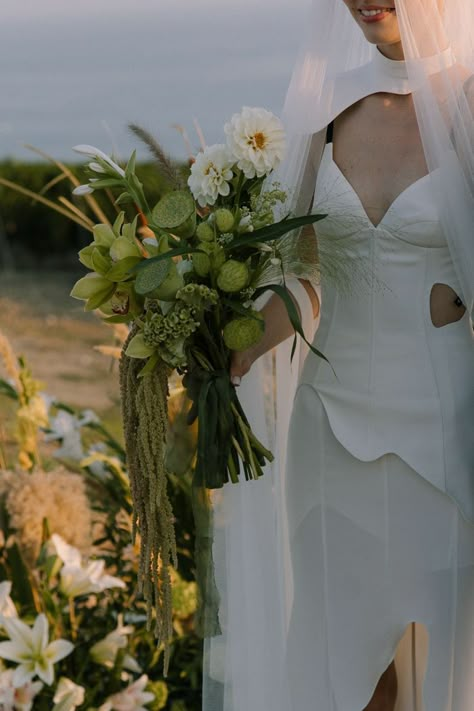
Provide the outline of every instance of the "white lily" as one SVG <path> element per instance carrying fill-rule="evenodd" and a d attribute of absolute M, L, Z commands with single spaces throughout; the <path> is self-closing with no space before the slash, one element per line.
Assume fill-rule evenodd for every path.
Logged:
<path fill-rule="evenodd" d="M 42 613 L 37 616 L 32 628 L 18 618 L 3 618 L 3 625 L 10 641 L 0 642 L 0 658 L 12 661 L 18 664 L 13 674 L 13 685 L 18 689 L 37 676 L 47 685 L 51 685 L 54 680 L 54 664 L 61 660 L 72 652 L 74 646 L 69 640 L 59 639 L 48 643 L 48 624 L 46 616 Z"/>
<path fill-rule="evenodd" d="M 53 453 L 56 458 L 66 458 L 78 461 L 84 457 L 84 452 L 81 439 L 81 428 L 88 424 L 100 421 L 95 412 L 91 410 L 84 410 L 79 417 L 61 409 L 56 415 L 50 418 L 49 425 L 49 432 L 44 435 L 44 441 L 62 440 L 62 444 L 60 448 Z"/>
<path fill-rule="evenodd" d="M 123 615 L 119 614 L 117 628 L 93 645 L 90 650 L 91 658 L 97 663 L 109 668 L 113 668 L 119 650 L 127 647 L 128 642 L 127 635 L 132 634 L 135 629 L 132 625 L 123 626 Z M 123 667 L 139 674 L 142 670 L 134 658 L 129 655 L 124 655 Z"/>
<path fill-rule="evenodd" d="M 84 702 L 85 694 L 85 688 L 76 684 L 71 680 L 66 677 L 61 677 L 58 684 L 56 692 L 53 698 L 55 704 L 52 711 L 73 711 Z"/>
<path fill-rule="evenodd" d="M 87 561 L 83 566 L 81 553 L 78 549 L 70 545 L 59 535 L 54 533 L 51 538 L 57 553 L 64 564 L 60 571 L 60 588 L 67 597 L 74 597 L 87 594 L 101 592 L 109 588 L 116 587 L 125 588 L 126 584 L 120 579 L 104 573 L 105 561 L 101 559 Z"/>
<path fill-rule="evenodd" d="M 13 601 L 10 596 L 12 584 L 11 581 L 5 581 L 0 583 L 0 625 L 2 617 L 17 617 L 18 615 L 15 605 Z"/>
<path fill-rule="evenodd" d="M 74 147 L 73 146 L 73 150 L 81 154 L 83 154 L 93 159 L 100 158 L 111 167 L 113 171 L 121 177 L 125 177 L 125 171 L 107 155 L 102 151 L 96 147 L 84 144 L 81 144 Z"/>
<path fill-rule="evenodd" d="M 148 711 L 144 705 L 155 699 L 155 695 L 151 692 L 144 691 L 148 681 L 148 676 L 144 674 L 124 690 L 110 697 L 104 704 L 100 706 L 98 711 Z"/>

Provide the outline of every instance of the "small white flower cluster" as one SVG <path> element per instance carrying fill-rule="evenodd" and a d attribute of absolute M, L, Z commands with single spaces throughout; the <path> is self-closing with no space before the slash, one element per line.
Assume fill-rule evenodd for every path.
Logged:
<path fill-rule="evenodd" d="M 224 127 L 228 145 L 216 144 L 205 148 L 197 157 L 192 166 L 188 184 L 194 197 L 201 206 L 214 205 L 219 195 L 226 196 L 230 194 L 230 185 L 236 166 L 247 179 L 260 178 L 267 175 L 277 168 L 284 156 L 285 148 L 285 136 L 282 123 L 275 115 L 265 109 L 244 107 L 241 113 L 234 115 Z"/>

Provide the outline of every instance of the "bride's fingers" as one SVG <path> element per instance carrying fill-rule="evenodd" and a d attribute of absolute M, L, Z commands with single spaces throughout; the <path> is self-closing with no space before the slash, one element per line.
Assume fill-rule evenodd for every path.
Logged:
<path fill-rule="evenodd" d="M 250 369 L 252 363 L 248 355 L 243 352 L 234 351 L 232 354 L 229 372 L 232 383 L 237 386 L 239 385 L 243 376 L 247 374 Z"/>

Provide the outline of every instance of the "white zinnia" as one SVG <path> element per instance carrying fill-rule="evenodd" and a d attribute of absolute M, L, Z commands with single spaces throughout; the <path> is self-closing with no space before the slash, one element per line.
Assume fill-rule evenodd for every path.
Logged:
<path fill-rule="evenodd" d="M 80 595 L 101 592 L 108 588 L 116 587 L 125 588 L 126 584 L 121 579 L 105 574 L 105 561 L 101 559 L 87 561 L 83 567 L 81 554 L 78 549 L 70 545 L 58 534 L 53 534 L 51 538 L 57 553 L 64 564 L 60 571 L 60 588 L 65 595 L 72 598 Z"/>
<path fill-rule="evenodd" d="M 227 143 L 230 150 L 237 160 L 237 165 L 244 173 L 247 178 L 261 177 L 268 174 L 273 170 L 277 168 L 283 158 L 285 150 L 285 132 L 280 119 L 270 112 L 261 108 L 244 107 L 240 114 L 234 114 L 230 121 L 223 127 L 227 137 Z"/>
<path fill-rule="evenodd" d="M 3 625 L 10 640 L 0 642 L 0 658 L 15 662 L 19 664 L 14 671 L 12 680 L 15 687 L 21 687 L 37 676 L 47 685 L 51 685 L 54 680 L 54 664 L 61 660 L 72 652 L 74 645 L 69 641 L 60 638 L 48 643 L 48 622 L 46 616 L 42 612 L 37 617 L 32 628 L 18 618 L 3 618 Z"/>
<path fill-rule="evenodd" d="M 230 187 L 229 182 L 233 176 L 232 168 L 234 161 L 226 146 L 222 144 L 216 144 L 206 148 L 197 155 L 196 159 L 191 168 L 191 172 L 187 182 L 194 197 L 202 207 L 209 205 L 214 205 L 219 195 L 226 196 L 230 194 Z"/>

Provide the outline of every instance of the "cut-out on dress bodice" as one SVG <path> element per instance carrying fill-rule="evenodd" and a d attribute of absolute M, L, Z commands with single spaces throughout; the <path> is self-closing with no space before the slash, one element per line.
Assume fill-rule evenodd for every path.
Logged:
<path fill-rule="evenodd" d="M 327 143 L 317 179 L 312 212 L 324 212 L 329 216 L 315 225 L 318 238 L 334 245 L 339 258 L 354 261 L 353 278 L 347 288 L 322 276 L 322 298 L 321 321 L 314 342 L 331 364 L 313 356 L 307 357 L 300 382 L 311 384 L 320 396 L 336 437 L 358 460 L 371 461 L 387 453 L 395 453 L 427 480 L 453 497 L 467 517 L 474 521 L 474 345 L 471 321 L 467 311 L 459 321 L 437 328 L 431 323 L 430 292 L 435 283 L 445 283 L 459 293 L 460 289 L 441 226 L 429 174 L 414 182 L 397 197 L 377 226 L 373 225 L 354 189 L 333 160 L 331 143 Z"/>

